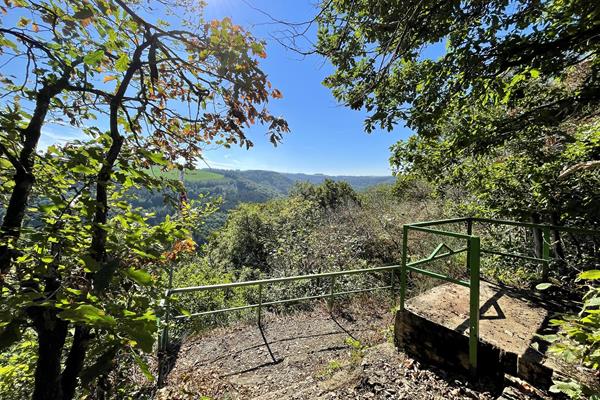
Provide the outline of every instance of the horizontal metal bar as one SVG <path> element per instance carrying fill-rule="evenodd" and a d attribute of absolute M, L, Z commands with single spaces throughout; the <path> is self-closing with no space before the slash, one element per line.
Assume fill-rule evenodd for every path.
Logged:
<path fill-rule="evenodd" d="M 258 304 L 250 304 L 252 305 L 248 305 L 230 308 L 224 309 L 194 313 L 187 315 L 180 315 L 173 317 L 173 319 L 178 320 L 190 318 L 198 316 L 209 315 L 219 313 L 227 312 L 238 311 L 246 309 L 254 308 L 258 307 Z"/>
<path fill-rule="evenodd" d="M 460 285 L 467 287 L 471 287 L 470 286 L 469 282 L 457 279 L 431 271 L 413 267 L 411 267 L 407 265 L 407 270 L 423 274 L 427 276 L 439 279 Z"/>
<path fill-rule="evenodd" d="M 407 224 L 407 225 L 412 227 L 417 226 L 422 226 L 420 227 L 428 226 L 432 226 L 446 224 L 462 222 L 465 222 L 472 218 L 470 217 L 457 217 L 459 218 L 444 219 L 440 220 L 430 221 L 419 222 Z"/>
<path fill-rule="evenodd" d="M 268 305 L 275 305 L 303 301 L 323 298 L 333 296 L 337 296 L 351 294 L 367 292 L 385 289 L 390 289 L 392 286 L 382 286 L 380 287 L 359 289 L 348 291 L 330 293 L 319 295 L 302 297 L 298 298 L 278 300 L 269 302 L 262 303 L 263 306 Z"/>
<path fill-rule="evenodd" d="M 408 225 L 408 229 L 410 230 L 414 230 L 426 232 L 439 235 L 452 237 L 464 239 L 468 239 L 472 237 L 472 235 L 465 234 L 456 232 L 446 231 L 428 228 L 426 227 L 417 226 L 413 225 Z"/>
<path fill-rule="evenodd" d="M 303 280 L 335 276 L 351 275 L 365 273 L 379 272 L 400 269 L 401 265 L 392 265 L 388 266 L 376 267 L 372 268 L 338 271 L 316 274 L 294 276 L 251 281 L 236 282 L 212 285 L 178 288 L 167 290 L 166 295 L 177 293 L 223 289 L 250 286 L 262 284 L 269 284 L 293 281 L 298 280 Z"/>
<path fill-rule="evenodd" d="M 469 247 L 464 247 L 464 248 L 454 251 L 437 255 L 433 257 L 428 257 L 424 259 L 418 260 L 407 264 L 408 267 L 416 266 L 419 265 L 424 264 L 428 262 L 433 261 L 444 258 L 467 251 Z"/>
<path fill-rule="evenodd" d="M 177 320 L 192 318 L 193 317 L 209 315 L 226 312 L 238 311 L 246 309 L 255 308 L 259 306 L 259 304 L 252 304 L 243 306 L 209 311 L 194 313 L 187 315 L 181 315 L 172 317 Z M 328 294 L 324 294 L 312 296 L 308 296 L 297 298 L 287 299 L 261 303 L 261 306 L 275 305 L 316 299 L 332 296 L 329 292 Z M 383 286 L 372 288 L 359 289 L 348 291 L 338 292 L 334 292 L 333 296 L 338 296 L 380 290 L 389 289 L 393 286 L 389 285 L 387 286 Z"/>
<path fill-rule="evenodd" d="M 318 299 L 332 296 L 330 295 L 332 294 L 328 293 L 326 294 L 316 295 L 312 296 L 308 296 L 297 298 L 279 300 L 268 302 L 266 302 L 262 303 L 263 306 L 268 305 L 273 305 L 289 303 L 294 302 L 298 302 L 302 301 Z"/>
<path fill-rule="evenodd" d="M 590 235 L 600 235 L 600 230 L 585 229 L 566 226 L 560 226 L 545 224 L 540 224 L 525 222 L 519 222 L 515 221 L 503 220 L 484 218 L 473 218 L 473 221 L 487 223 L 491 223 L 501 225 L 519 226 L 523 227 L 532 228 L 541 228 L 539 229 L 547 228 L 552 230 L 556 230 L 561 231 L 579 234 Z"/>
<path fill-rule="evenodd" d="M 533 262 L 544 263 L 549 261 L 550 260 L 545 260 L 541 258 L 533 257 L 517 254 L 509 253 L 498 251 L 493 250 L 481 249 L 480 252 L 482 253 L 491 254 L 510 257 L 523 259 L 528 260 Z"/>
<path fill-rule="evenodd" d="M 334 296 L 361 293 L 370 292 L 378 290 L 383 290 L 390 289 L 393 287 L 390 285 L 387 286 L 381 286 L 372 288 L 358 289 L 347 291 L 340 292 L 336 292 L 335 291 Z"/>

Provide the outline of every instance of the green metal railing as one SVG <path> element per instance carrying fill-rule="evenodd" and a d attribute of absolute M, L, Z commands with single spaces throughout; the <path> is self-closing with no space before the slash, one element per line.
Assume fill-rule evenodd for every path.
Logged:
<path fill-rule="evenodd" d="M 256 308 L 258 325 L 261 326 L 262 308 L 269 306 L 313 300 L 326 298 L 329 309 L 333 307 L 335 297 L 353 294 L 369 292 L 380 290 L 390 290 L 393 294 L 396 290 L 395 285 L 394 271 L 401 269 L 400 265 L 385 266 L 363 269 L 347 270 L 323 273 L 276 278 L 200 286 L 169 289 L 165 291 L 165 296 L 160 305 L 164 312 L 164 318 L 159 321 L 160 326 L 159 351 L 166 350 L 169 338 L 169 324 L 171 320 L 181 320 L 196 317 Z M 171 316 L 170 302 L 172 294 L 224 290 L 252 286 L 258 288 L 258 303 L 228 308 L 198 312 L 182 315 Z M 294 282 L 304 280 L 322 279 L 328 277 L 329 285 L 329 292 L 323 294 L 267 301 L 263 301 L 263 288 L 273 284 Z M 363 274 L 381 273 L 382 272 L 390 272 L 390 284 L 388 285 L 342 291 L 336 291 L 336 279 L 343 276 Z"/>
<path fill-rule="evenodd" d="M 395 275 L 399 273 L 400 287 L 400 310 L 404 310 L 407 288 L 408 273 L 412 272 L 460 285 L 469 288 L 469 362 L 472 372 L 476 372 L 478 359 L 480 292 L 480 271 L 481 255 L 488 254 L 521 259 L 531 262 L 541 263 L 547 272 L 550 261 L 550 234 L 553 230 L 586 235 L 600 235 L 600 231 L 542 224 L 467 217 L 414 223 L 403 225 L 403 240 L 401 265 L 397 265 L 305 275 L 220 284 L 170 289 L 166 290 L 164 298 L 161 302 L 161 307 L 164 311 L 164 316 L 159 322 L 159 351 L 166 350 L 169 338 L 169 324 L 171 319 L 176 320 L 256 308 L 258 325 L 262 334 L 261 320 L 263 307 L 326 298 L 331 311 L 335 297 L 345 295 L 389 289 L 395 302 L 396 290 Z M 482 248 L 479 236 L 473 234 L 474 223 L 481 223 L 522 227 L 541 230 L 543 239 L 541 257 L 535 257 Z M 225 290 L 252 286 L 258 288 L 258 303 L 240 306 L 199 312 L 183 315 L 171 315 L 171 297 L 176 294 L 183 293 Z M 329 293 L 294 298 L 263 301 L 263 288 L 276 283 L 284 283 L 323 278 L 329 278 Z M 423 232 L 446 238 L 460 239 L 466 245 L 455 250 L 443 242 L 438 245 L 429 256 L 409 262 L 409 236 L 411 231 Z M 390 285 L 342 291 L 336 291 L 336 279 L 343 276 L 390 272 Z M 466 265 L 469 276 L 468 280 L 457 279 L 448 275 L 422 268 L 423 265 L 460 254 L 466 252 Z M 442 226 L 457 223 L 465 225 L 465 233 L 439 229 Z"/>
<path fill-rule="evenodd" d="M 466 217 L 408 224 L 403 226 L 403 237 L 402 260 L 400 272 L 400 310 L 404 310 L 407 288 L 407 280 L 408 272 L 414 272 L 463 286 L 469 288 L 469 363 L 472 371 L 476 372 L 478 359 L 477 355 L 479 342 L 480 276 L 481 256 L 488 254 L 525 260 L 542 264 L 543 268 L 542 277 L 546 278 L 549 265 L 551 260 L 550 251 L 551 242 L 550 237 L 551 231 L 559 231 L 585 235 L 600 235 L 600 231 L 570 227 L 483 218 L 474 218 Z M 539 229 L 542 233 L 543 242 L 540 257 L 505 252 L 481 247 L 480 236 L 472 234 L 474 223 L 481 223 Z M 455 250 L 443 242 L 438 245 L 429 256 L 418 260 L 408 262 L 409 242 L 410 231 L 424 232 L 442 237 L 461 239 L 466 242 L 466 246 Z M 431 262 L 456 255 L 465 252 L 467 253 L 466 261 L 469 280 L 463 280 L 418 267 Z M 466 233 L 438 229 L 440 226 L 465 223 Z"/>
<path fill-rule="evenodd" d="M 400 279 L 400 311 L 404 311 L 407 286 L 407 278 L 408 272 L 414 272 L 460 285 L 470 289 L 469 340 L 469 363 L 474 372 L 477 367 L 477 350 L 479 339 L 479 292 L 480 270 L 480 238 L 471 234 L 472 228 L 469 218 L 452 219 L 417 223 L 404 225 L 403 230 L 402 264 Z M 455 251 L 444 243 L 440 243 L 428 257 L 408 263 L 408 251 L 409 235 L 411 230 L 428 233 L 448 238 L 464 239 L 466 246 Z M 416 267 L 437 260 L 453 256 L 465 252 L 467 253 L 467 267 L 469 271 L 469 281 L 465 281 L 432 271 Z M 467 234 L 430 228 L 436 226 L 463 222 L 467 223 Z"/>

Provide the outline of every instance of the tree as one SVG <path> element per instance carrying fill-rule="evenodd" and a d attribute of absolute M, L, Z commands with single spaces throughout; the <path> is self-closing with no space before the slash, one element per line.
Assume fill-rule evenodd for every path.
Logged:
<path fill-rule="evenodd" d="M 597 190 L 598 170 L 591 167 L 575 169 L 580 173 L 562 174 L 573 166 L 593 166 L 599 157 L 596 122 L 600 97 L 598 42 L 594 39 L 600 32 L 599 5 L 579 0 L 565 2 L 523 0 L 519 1 L 464 2 L 376 1 L 361 2 L 341 1 L 325 2 L 319 18 L 319 51 L 330 59 L 336 69 L 325 81 L 338 100 L 356 109 L 364 108 L 370 113 L 364 124 L 369 132 L 377 126 L 390 129 L 403 120 L 417 134 L 394 147 L 391 162 L 399 174 L 416 173 L 437 184 L 438 188 L 450 185 L 466 186 L 481 202 L 480 208 L 506 215 L 543 218 L 560 224 L 566 218 L 599 221 L 593 205 L 600 198 Z M 438 57 L 430 57 L 428 51 L 441 53 Z"/>
<path fill-rule="evenodd" d="M 359 204 L 359 199 L 357 194 L 352 187 L 346 182 L 337 182 L 330 179 L 326 179 L 321 185 L 314 185 L 307 182 L 298 182 L 291 190 L 290 195 L 294 197 L 299 197 L 306 200 L 316 202 L 323 210 L 334 210 L 337 208 L 351 204 Z"/>
<path fill-rule="evenodd" d="M 206 23 L 201 17 L 202 3 L 161 1 L 161 13 L 175 17 L 175 27 L 160 20 L 152 22 L 144 16 L 153 14 L 150 5 L 117 1 L 33 2 L 18 0 L 6 2 L 0 35 L 0 57 L 23 66 L 14 76 L 3 75 L 1 88 L 5 111 L 0 120 L 0 155 L 3 197 L 7 200 L 0 232 L 0 265 L 2 276 L 1 338 L 4 345 L 16 342 L 29 326 L 36 331 L 38 347 L 33 399 L 71 399 L 80 383 L 88 384 L 110 368 L 116 354 L 127 350 L 141 363 L 138 352 L 152 350 L 155 317 L 156 281 L 171 245 L 189 235 L 189 222 L 208 210 L 194 210 L 193 203 L 183 202 L 178 217 L 150 227 L 142 210 L 132 208 L 128 201 L 132 188 L 168 185 L 178 192 L 178 184 L 154 178 L 148 173 L 150 166 L 170 167 L 179 162 L 191 167 L 206 144 L 252 146 L 242 127 L 258 122 L 268 125 L 270 139 L 275 145 L 287 129 L 285 121 L 270 114 L 266 108 L 258 109 L 271 97 L 280 97 L 258 65 L 257 57 L 265 57 L 264 45 L 228 19 Z M 43 154 L 36 149 L 49 114 L 82 131 L 87 139 L 62 146 L 52 146 Z"/>
<path fill-rule="evenodd" d="M 365 108 L 369 114 L 365 122 L 367 132 L 378 126 L 389 130 L 402 121 L 416 134 L 392 147 L 391 163 L 399 175 L 400 190 L 422 177 L 433 183 L 436 191 L 443 195 L 458 187 L 464 189 L 468 214 L 484 213 L 531 219 L 535 222 L 568 223 L 600 227 L 599 203 L 600 119 L 600 4 L 583 0 L 501 1 L 341 1 L 324 2 L 319 17 L 319 51 L 333 63 L 336 71 L 325 80 L 337 99 L 355 109 Z M 579 317 L 557 322 L 564 329 L 551 349 L 596 370 L 599 363 L 589 357 L 598 347 L 588 340 L 599 332 L 587 313 L 594 288 L 585 296 L 586 303 Z M 594 238 L 582 240 L 590 249 L 583 251 L 580 241 L 573 239 L 581 266 L 569 261 L 570 271 L 558 270 L 558 279 L 573 274 L 580 268 L 591 274 L 598 258 Z M 578 398 L 579 385 L 561 384 L 553 388 Z M 562 258 L 561 239 L 556 231 L 552 239 L 555 257 Z M 534 236 L 541 252 L 541 233 L 534 229 Z"/>
<path fill-rule="evenodd" d="M 596 116 L 587 114 L 574 116 L 558 124 L 550 123 L 543 126 L 541 121 L 533 125 L 513 126 L 510 135 L 501 145 L 494 145 L 484 150 L 477 149 L 487 138 L 494 135 L 493 129 L 510 117 L 511 110 L 533 109 L 540 101 L 546 101 L 549 92 L 570 91 L 570 87 L 564 83 L 533 82 L 523 88 L 521 98 L 512 102 L 514 109 L 508 110 L 501 106 L 489 107 L 472 107 L 470 117 L 487 121 L 487 128 L 480 128 L 477 133 L 481 139 L 473 139 L 470 144 L 459 145 L 470 128 L 468 122 L 460 122 L 458 117 L 447 122 L 444 128 L 444 134 L 437 139 L 415 136 L 394 146 L 391 163 L 402 169 L 403 175 L 411 174 L 423 177 L 435 184 L 439 192 L 447 192 L 450 187 L 462 186 L 471 196 L 467 198 L 468 213 L 490 212 L 522 219 L 532 218 L 559 225 L 564 222 L 590 224 L 600 222 L 600 215 L 595 205 L 600 199 L 599 183 L 600 174 L 593 170 L 584 170 L 563 176 L 563 170 L 569 166 L 600 157 L 600 121 Z"/>

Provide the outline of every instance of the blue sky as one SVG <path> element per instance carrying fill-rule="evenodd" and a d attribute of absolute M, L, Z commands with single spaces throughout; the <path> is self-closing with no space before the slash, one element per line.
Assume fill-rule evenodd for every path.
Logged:
<path fill-rule="evenodd" d="M 261 64 L 274 86 L 282 91 L 284 98 L 273 102 L 270 106 L 273 112 L 286 117 L 292 132 L 285 136 L 283 143 L 275 148 L 265 139 L 264 129 L 259 126 L 250 130 L 255 146 L 248 151 L 242 149 L 224 150 L 208 150 L 206 155 L 209 165 L 237 169 L 266 169 L 278 171 L 354 175 L 389 175 L 389 147 L 399 139 L 408 137 L 410 131 L 399 126 L 394 132 L 378 131 L 367 135 L 363 129 L 364 113 L 348 109 L 336 102 L 329 89 L 323 86 L 321 82 L 333 69 L 324 59 L 316 55 L 304 57 L 287 49 L 269 37 L 283 27 L 269 23 L 270 18 L 255 10 L 251 6 L 267 12 L 275 18 L 291 22 L 302 22 L 312 19 L 317 11 L 312 0 L 208 0 L 206 19 L 230 16 L 234 22 L 247 28 L 256 36 L 267 40 L 267 57 Z M 315 28 L 308 35 L 315 36 Z"/>
<path fill-rule="evenodd" d="M 282 91 L 283 99 L 271 101 L 270 108 L 274 114 L 283 116 L 288 122 L 292 132 L 285 136 L 282 145 L 273 147 L 267 139 L 264 127 L 257 126 L 247 131 L 255 146 L 249 150 L 237 148 L 228 149 L 216 148 L 206 149 L 205 155 L 206 163 L 199 163 L 200 167 L 235 169 L 261 169 L 288 172 L 319 173 L 341 175 L 391 175 L 388 160 L 390 154 L 389 147 L 398 140 L 407 138 L 412 132 L 400 125 L 392 132 L 378 131 L 368 134 L 363 131 L 364 112 L 350 110 L 337 103 L 330 91 L 321 84 L 322 80 L 332 71 L 332 67 L 320 56 L 303 57 L 272 40 L 270 35 L 283 28 L 279 25 L 274 25 L 269 18 L 254 8 L 266 11 L 275 18 L 292 22 L 310 21 L 317 11 L 314 5 L 316 0 L 208 0 L 205 19 L 231 17 L 233 22 L 251 31 L 254 35 L 267 41 L 267 58 L 261 64 L 274 86 Z M 44 147 L 55 142 L 62 142 L 78 137 L 76 130 L 49 125 L 45 130 L 40 145 Z M 314 29 L 308 34 L 314 37 Z"/>

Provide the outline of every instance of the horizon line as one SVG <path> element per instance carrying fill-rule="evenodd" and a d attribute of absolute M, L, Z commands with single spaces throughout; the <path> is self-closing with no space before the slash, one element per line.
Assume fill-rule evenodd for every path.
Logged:
<path fill-rule="evenodd" d="M 253 168 L 245 169 L 235 168 L 237 169 L 229 168 L 220 168 L 205 167 L 201 168 L 194 168 L 197 170 L 220 171 L 247 172 L 254 171 L 273 172 L 281 174 L 309 175 L 314 176 L 337 177 L 368 177 L 375 178 L 379 177 L 390 178 L 394 178 L 394 176 L 391 172 L 389 175 L 375 175 L 367 174 L 357 175 L 349 173 L 347 174 L 340 174 L 320 173 L 297 172 L 281 171 L 266 169 L 259 169 Z"/>

